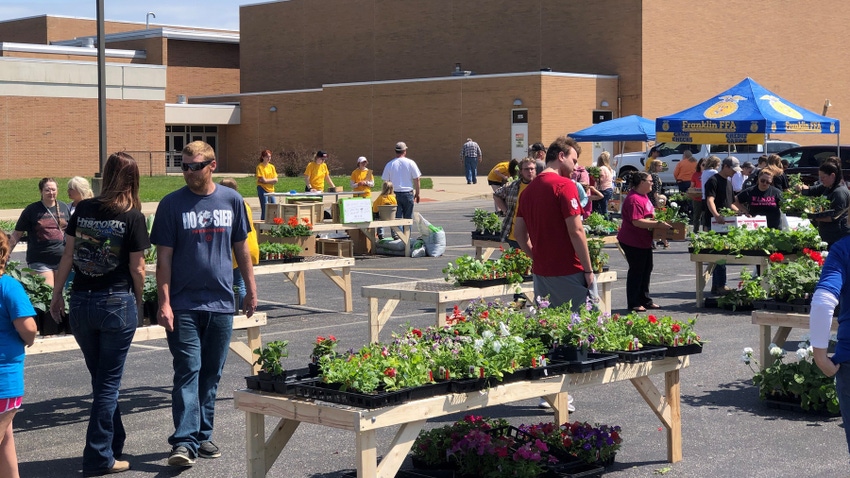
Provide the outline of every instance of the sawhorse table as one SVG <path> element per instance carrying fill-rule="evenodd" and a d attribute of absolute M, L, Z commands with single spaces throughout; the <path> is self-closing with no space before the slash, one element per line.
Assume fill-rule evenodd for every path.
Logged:
<path fill-rule="evenodd" d="M 472 239 L 472 246 L 475 247 L 475 258 L 484 261 L 488 260 L 496 250 L 502 247 L 509 247 L 507 242 L 494 241 L 477 239 Z M 592 236 L 588 235 L 587 239 L 602 239 L 605 245 L 615 245 L 621 253 L 625 257 L 617 239 L 616 235 L 602 236 Z"/>
<path fill-rule="evenodd" d="M 469 301 L 480 298 L 495 297 L 516 293 L 517 285 L 505 284 L 477 288 L 458 286 L 447 282 L 443 279 L 431 279 L 433 280 L 415 281 L 362 287 L 361 296 L 369 299 L 369 334 L 371 342 L 378 342 L 380 332 L 399 303 L 405 301 L 424 303 L 435 306 L 435 322 L 438 327 L 446 326 L 446 309 L 454 304 L 464 309 Z M 600 297 L 600 311 L 611 313 L 611 291 L 613 283 L 617 281 L 617 273 L 613 271 L 597 274 L 598 290 Z M 533 283 L 527 282 L 520 285 L 521 293 L 533 296 Z M 379 300 L 386 300 L 382 308 L 379 304 Z"/>
<path fill-rule="evenodd" d="M 350 313 L 353 309 L 353 304 L 351 278 L 350 272 L 355 263 L 354 258 L 323 255 L 306 256 L 302 262 L 271 264 L 254 266 L 254 275 L 261 275 L 281 273 L 298 289 L 298 305 L 306 305 L 306 288 L 304 272 L 310 270 L 321 270 L 344 294 L 344 310 Z"/>
<path fill-rule="evenodd" d="M 809 315 L 799 313 L 783 312 L 779 312 L 764 310 L 756 310 L 752 312 L 751 320 L 753 324 L 759 326 L 759 358 L 762 369 L 770 366 L 773 362 L 768 348 L 771 343 L 781 347 L 784 345 L 793 327 L 809 329 Z M 838 321 L 834 318 L 832 321 L 831 331 L 837 331 L 838 327 Z M 777 327 L 775 335 L 771 335 L 773 326 Z"/>
<path fill-rule="evenodd" d="M 680 397 L 680 370 L 689 366 L 689 356 L 682 356 L 644 363 L 618 364 L 613 367 L 581 374 L 567 374 L 541 380 L 525 381 L 495 386 L 486 391 L 443 395 L 378 409 L 362 409 L 306 399 L 249 390 L 234 391 L 234 406 L 246 413 L 246 451 L 248 476 L 252 478 L 265 477 L 301 423 L 309 423 L 354 432 L 357 478 L 391 478 L 395 476 L 416 438 L 428 419 L 544 396 L 553 403 L 556 424 L 569 422 L 567 391 L 629 380 L 666 428 L 667 459 L 671 464 L 682 460 L 682 443 Z M 377 430 L 395 426 L 399 428 L 382 460 L 378 463 Z M 281 420 L 267 439 L 265 433 L 264 416 L 276 416 Z M 664 394 L 657 389 L 649 376 L 664 374 Z"/>
<path fill-rule="evenodd" d="M 696 277 L 696 306 L 700 308 L 704 306 L 704 289 L 708 281 L 710 281 L 715 267 L 720 263 L 728 265 L 753 265 L 759 267 L 762 274 L 762 286 L 766 288 L 766 281 L 763 275 L 769 263 L 769 257 L 765 255 L 752 256 L 748 255 L 743 255 L 737 258 L 735 255 L 702 253 L 696 254 L 691 253 L 690 256 L 690 261 L 695 263 Z M 794 259 L 797 255 L 786 254 L 785 259 Z M 708 264 L 704 271 L 703 264 Z"/>

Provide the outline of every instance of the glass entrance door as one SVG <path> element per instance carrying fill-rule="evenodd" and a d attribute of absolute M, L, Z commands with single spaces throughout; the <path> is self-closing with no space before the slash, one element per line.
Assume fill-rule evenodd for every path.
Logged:
<path fill-rule="evenodd" d="M 218 135 L 217 126 L 194 125 L 190 126 L 182 125 L 171 125 L 166 127 L 165 152 L 166 150 L 166 172 L 171 173 L 181 172 L 182 158 L 182 151 L 187 143 L 200 140 L 208 143 L 216 152 L 217 148 L 217 137 Z"/>

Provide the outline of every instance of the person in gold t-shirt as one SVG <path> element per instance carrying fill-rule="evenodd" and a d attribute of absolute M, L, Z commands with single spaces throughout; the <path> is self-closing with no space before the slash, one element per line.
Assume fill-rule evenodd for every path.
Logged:
<path fill-rule="evenodd" d="M 367 158 L 362 156 L 358 158 L 357 163 L 358 167 L 351 173 L 350 184 L 354 192 L 362 192 L 359 197 L 366 198 L 371 198 L 371 189 L 374 185 L 374 180 L 372 171 L 367 168 L 368 162 Z"/>
<path fill-rule="evenodd" d="M 273 153 L 268 149 L 261 152 L 260 161 L 256 168 L 256 179 L 257 189 L 260 206 L 261 220 L 265 220 L 266 203 L 274 203 L 274 197 L 267 197 L 266 194 L 275 192 L 275 185 L 278 181 L 278 177 L 275 166 L 270 161 Z"/>
<path fill-rule="evenodd" d="M 323 192 L 325 180 L 329 183 L 331 188 L 334 188 L 335 186 L 330 176 L 326 163 L 328 156 L 326 152 L 321 150 L 316 153 L 315 160 L 308 164 L 304 174 L 305 178 L 305 192 Z"/>

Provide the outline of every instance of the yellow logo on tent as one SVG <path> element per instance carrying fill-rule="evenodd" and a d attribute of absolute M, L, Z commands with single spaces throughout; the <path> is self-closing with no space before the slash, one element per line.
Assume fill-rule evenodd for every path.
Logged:
<path fill-rule="evenodd" d="M 738 102 L 746 100 L 745 97 L 738 95 L 724 95 L 719 97 L 720 101 L 708 107 L 704 113 L 704 117 L 715 119 L 722 118 L 732 114 L 738 109 Z"/>
<path fill-rule="evenodd" d="M 662 130 L 664 131 L 668 131 L 670 127 L 669 122 L 670 121 L 664 120 L 662 124 Z"/>
<path fill-rule="evenodd" d="M 775 133 L 777 129 L 776 122 L 771 122 L 771 127 L 770 125 L 771 132 Z"/>
<path fill-rule="evenodd" d="M 783 102 L 780 98 L 770 95 L 764 95 L 758 99 L 769 101 L 770 106 L 777 112 L 781 114 L 798 120 L 803 119 L 803 115 Z"/>
<path fill-rule="evenodd" d="M 756 133 L 758 130 L 758 122 L 756 121 L 752 121 L 750 126 L 750 130 L 752 133 Z"/>
<path fill-rule="evenodd" d="M 831 133 L 835 133 L 835 125 L 834 123 L 830 123 L 830 131 Z"/>

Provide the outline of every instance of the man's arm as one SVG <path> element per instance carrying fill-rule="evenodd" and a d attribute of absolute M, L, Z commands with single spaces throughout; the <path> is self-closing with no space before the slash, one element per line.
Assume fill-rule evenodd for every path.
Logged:
<path fill-rule="evenodd" d="M 246 296 L 243 304 L 243 308 L 247 317 L 251 317 L 255 311 L 258 303 L 256 291 L 256 285 L 253 270 L 253 265 L 251 260 L 249 247 L 246 240 L 244 240 L 233 244 L 233 249 L 239 269 L 246 286 Z"/>
<path fill-rule="evenodd" d="M 414 179 L 413 180 L 414 189 L 415 193 L 414 196 L 415 203 L 419 203 L 420 199 L 420 178 L 418 177 Z"/>
<path fill-rule="evenodd" d="M 523 218 L 517 215 L 514 222 L 513 229 L 514 235 L 521 249 L 533 260 L 533 248 L 529 237 L 527 228 Z"/>
<path fill-rule="evenodd" d="M 587 241 L 581 219 L 581 215 L 575 215 L 565 218 L 565 222 L 572 245 L 585 272 L 584 272 L 588 288 L 595 280 L 589 254 L 587 245 Z"/>
<path fill-rule="evenodd" d="M 172 272 L 172 268 L 173 248 L 171 247 L 157 245 L 157 267 L 156 272 L 157 290 L 157 294 L 159 306 L 158 315 L 158 324 L 162 326 L 169 332 L 173 331 L 173 325 L 174 318 L 170 303 L 170 284 Z"/>

